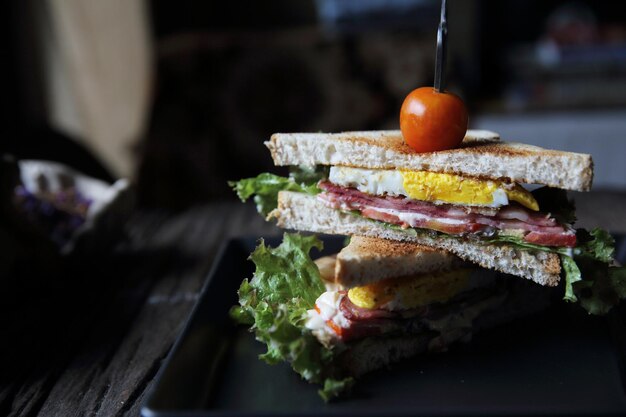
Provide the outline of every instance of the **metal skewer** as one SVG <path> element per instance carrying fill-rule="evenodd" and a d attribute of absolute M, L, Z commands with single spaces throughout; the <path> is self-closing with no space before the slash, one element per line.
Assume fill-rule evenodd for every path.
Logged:
<path fill-rule="evenodd" d="M 440 22 L 438 27 L 437 38 L 436 58 L 435 65 L 435 70 L 434 87 L 437 92 L 443 92 L 445 88 L 445 65 L 446 57 L 447 35 L 448 32 L 447 27 L 447 0 L 442 0 Z"/>

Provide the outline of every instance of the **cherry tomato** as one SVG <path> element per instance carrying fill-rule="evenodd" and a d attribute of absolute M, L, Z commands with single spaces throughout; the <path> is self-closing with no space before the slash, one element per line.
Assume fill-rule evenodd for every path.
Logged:
<path fill-rule="evenodd" d="M 457 96 L 448 92 L 439 93 L 432 87 L 422 87 L 412 91 L 403 102 L 400 113 L 400 127 L 405 142 L 413 149 L 418 152 L 430 152 L 451 149 L 457 147 L 463 139 L 467 130 L 468 122 L 468 112 L 462 100 Z"/>

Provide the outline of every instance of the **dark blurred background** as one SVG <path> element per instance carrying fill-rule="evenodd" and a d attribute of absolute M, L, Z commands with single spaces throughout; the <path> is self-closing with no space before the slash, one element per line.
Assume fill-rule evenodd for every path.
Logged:
<path fill-rule="evenodd" d="M 235 198 L 225 182 L 274 169 L 263 143 L 273 132 L 397 129 L 399 106 L 407 93 L 418 86 L 432 85 L 439 0 L 286 0 L 259 2 L 206 0 L 85 2 L 80 0 L 48 1 L 26 0 L 5 2 L 0 7 L 3 49 L 1 64 L 2 101 L 1 150 L 23 158 L 53 159 L 105 180 L 127 176 L 136 182 L 141 206 L 179 210 L 218 199 Z M 470 127 L 499 131 L 504 138 L 555 148 L 592 153 L 596 164 L 595 189 L 626 189 L 626 170 L 622 161 L 626 146 L 626 5 L 617 1 L 501 0 L 450 0 L 449 5 L 449 89 L 462 96 L 470 109 Z"/>

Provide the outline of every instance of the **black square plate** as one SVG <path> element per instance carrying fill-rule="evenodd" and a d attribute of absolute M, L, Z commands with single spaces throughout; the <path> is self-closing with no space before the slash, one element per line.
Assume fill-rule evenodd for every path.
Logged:
<path fill-rule="evenodd" d="M 589 316 L 562 303 L 544 312 L 477 335 L 470 344 L 454 346 L 448 353 L 424 355 L 363 377 L 357 381 L 355 394 L 347 399 L 325 404 L 317 394 L 318 387 L 305 382 L 285 364 L 270 366 L 256 358 L 265 349 L 246 329 L 234 325 L 228 317 L 229 308 L 237 302 L 236 291 L 242 279 L 252 276 L 253 266 L 247 258 L 256 245 L 255 237 L 230 240 L 222 249 L 187 325 L 160 372 L 157 381 L 142 410 L 142 415 L 163 417 L 243 415 L 411 415 L 434 416 L 469 415 L 477 416 L 496 415 L 626 415 L 626 398 L 624 370 L 626 328 L 623 308 L 604 318 Z M 338 251 L 343 241 L 341 237 L 324 237 L 325 254 Z M 625 238 L 618 237 L 618 258 L 625 258 Z M 277 247 L 280 238 L 271 238 L 266 243 Z"/>

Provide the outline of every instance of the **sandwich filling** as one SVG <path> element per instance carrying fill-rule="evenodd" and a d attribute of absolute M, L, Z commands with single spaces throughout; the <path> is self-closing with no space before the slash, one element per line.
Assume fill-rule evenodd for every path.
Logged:
<path fill-rule="evenodd" d="M 412 334 L 433 331 L 440 335 L 432 340 L 432 348 L 440 348 L 457 339 L 459 335 L 471 334 L 472 320 L 485 311 L 497 307 L 504 301 L 505 293 L 501 286 L 496 285 L 495 275 L 483 272 L 479 274 L 472 274 L 470 269 L 457 269 L 451 271 L 396 278 L 388 278 L 365 286 L 352 288 L 348 290 L 333 290 L 324 292 L 318 298 L 313 309 L 308 310 L 305 326 L 326 346 L 346 343 L 364 338 L 392 334 Z"/>
<path fill-rule="evenodd" d="M 269 218 L 282 216 L 287 207 L 278 207 L 279 194 L 286 191 L 300 193 L 316 198 L 329 207 L 380 222 L 387 227 L 404 229 L 407 235 L 430 233 L 434 235 L 441 232 L 451 238 L 506 245 L 521 251 L 554 253 L 560 257 L 561 269 L 565 283 L 564 300 L 578 303 L 591 314 L 605 314 L 626 295 L 624 283 L 626 279 L 625 268 L 614 265 L 615 242 L 612 236 L 602 229 L 574 230 L 571 225 L 575 220 L 574 207 L 563 190 L 544 187 L 534 190 L 530 196 L 519 185 L 489 180 L 423 172 L 368 170 L 368 175 L 350 179 L 347 174 L 355 176 L 361 171 L 337 167 L 318 166 L 314 167 L 292 167 L 289 178 L 267 173 L 229 183 L 242 201 L 253 199 L 259 212 Z M 464 203 L 459 203 L 454 194 L 462 195 Z M 311 225 L 311 231 L 318 231 L 318 225 Z"/>
<path fill-rule="evenodd" d="M 331 208 L 354 212 L 371 219 L 397 225 L 403 228 L 417 228 L 428 229 L 452 235 L 489 237 L 507 235 L 518 237 L 525 242 L 541 246 L 576 247 L 576 232 L 570 225 L 560 223 L 548 213 L 540 213 L 538 203 L 530 193 L 518 184 L 506 184 L 502 182 L 465 178 L 455 175 L 424 172 L 369 170 L 341 167 L 331 167 L 329 180 L 322 181 L 317 185 L 323 192 L 317 196 L 322 202 Z"/>
<path fill-rule="evenodd" d="M 505 206 L 514 201 L 533 211 L 539 211 L 539 205 L 531 193 L 518 184 L 501 181 L 487 180 L 465 177 L 453 174 L 422 171 L 365 169 L 337 166 L 332 166 L 329 173 L 329 181 L 337 185 L 354 188 L 362 192 L 373 195 L 405 196 L 411 199 L 432 202 L 436 204 L 457 204 L 469 206 L 498 208 Z"/>

